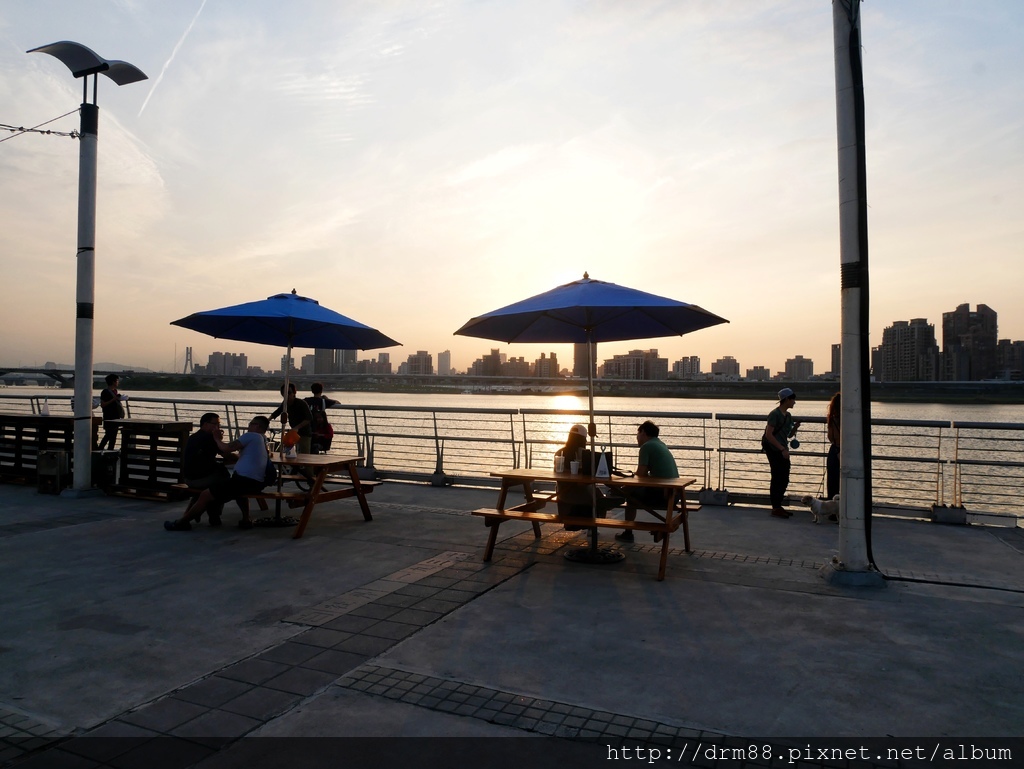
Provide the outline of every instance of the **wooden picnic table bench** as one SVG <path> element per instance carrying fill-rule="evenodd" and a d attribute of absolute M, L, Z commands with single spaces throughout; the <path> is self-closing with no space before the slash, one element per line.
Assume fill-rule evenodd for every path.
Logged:
<path fill-rule="evenodd" d="M 514 469 L 491 472 L 492 476 L 501 478 L 501 487 L 497 507 L 476 509 L 471 514 L 481 517 L 490 530 L 483 561 L 491 561 L 500 524 L 508 520 L 531 521 L 535 537 L 541 538 L 540 523 L 552 523 L 584 529 L 605 528 L 651 532 L 662 547 L 657 580 L 662 581 L 665 575 L 670 536 L 682 527 L 686 552 L 691 552 L 688 515 L 700 506 L 688 506 L 685 495 L 686 488 L 696 482 L 695 478 L 612 477 L 602 478 L 549 470 Z M 625 498 L 626 506 L 647 512 L 653 518 L 629 521 L 605 516 L 592 517 L 544 512 L 546 505 L 558 502 L 557 491 L 539 492 L 534 489 L 535 482 L 549 482 L 575 484 L 586 486 L 606 486 L 616 494 Z M 638 497 L 638 490 L 648 488 L 665 489 L 665 507 L 657 508 Z M 511 507 L 505 506 L 509 488 L 522 487 L 525 499 L 524 503 Z"/>

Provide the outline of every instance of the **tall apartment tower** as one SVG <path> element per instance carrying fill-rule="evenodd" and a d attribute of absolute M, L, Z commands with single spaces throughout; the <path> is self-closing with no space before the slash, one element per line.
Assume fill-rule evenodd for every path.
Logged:
<path fill-rule="evenodd" d="M 841 344 L 833 344 L 831 347 L 831 372 L 834 376 L 839 377 L 841 373 Z"/>
<path fill-rule="evenodd" d="M 883 331 L 882 343 L 878 349 L 878 362 L 875 368 L 876 379 L 883 382 L 922 381 L 933 381 L 938 378 L 938 347 L 936 343 L 934 326 L 921 317 L 910 321 L 896 321 Z"/>
<path fill-rule="evenodd" d="M 685 356 L 672 364 L 672 373 L 679 379 L 694 379 L 699 377 L 701 373 L 701 365 L 699 356 Z"/>
<path fill-rule="evenodd" d="M 787 360 L 785 364 L 785 376 L 788 381 L 794 382 L 809 381 L 813 376 L 813 360 L 804 358 L 802 355 L 798 355 L 793 358 Z"/>
<path fill-rule="evenodd" d="M 326 349 L 318 348 L 314 350 L 314 362 L 312 372 L 307 372 L 315 375 L 322 375 L 338 373 L 336 351 L 332 349 Z"/>
<path fill-rule="evenodd" d="M 434 373 L 433 368 L 433 357 L 428 351 L 419 351 L 408 357 L 408 375 L 431 375 Z"/>
<path fill-rule="evenodd" d="M 588 378 L 587 369 L 588 355 L 586 343 L 577 343 L 573 345 L 574 360 L 573 363 L 573 377 Z M 597 362 L 597 357 L 596 344 L 591 344 L 592 373 L 596 378 Z"/>
<path fill-rule="evenodd" d="M 740 374 L 740 364 L 733 356 L 725 356 L 712 363 L 711 370 L 712 376 L 722 378 L 739 378 Z"/>
<path fill-rule="evenodd" d="M 952 312 L 943 313 L 942 330 L 942 359 L 944 378 L 951 381 L 979 380 L 993 378 L 997 372 L 997 357 L 996 352 L 998 339 L 997 312 L 983 304 L 977 305 L 977 311 L 971 312 L 969 304 L 961 304 Z"/>
<path fill-rule="evenodd" d="M 452 374 L 451 359 L 451 351 L 446 350 L 437 354 L 437 373 L 441 376 L 449 376 Z"/>

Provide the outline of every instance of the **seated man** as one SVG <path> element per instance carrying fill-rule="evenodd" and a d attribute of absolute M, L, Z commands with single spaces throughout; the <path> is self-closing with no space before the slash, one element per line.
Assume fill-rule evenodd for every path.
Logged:
<path fill-rule="evenodd" d="M 636 477 L 679 478 L 676 462 L 669 449 L 659 438 L 660 428 L 648 419 L 637 428 L 637 442 L 639 446 L 638 462 Z M 653 507 L 665 504 L 665 491 L 657 488 L 639 488 L 631 493 L 637 502 Z M 634 542 L 633 530 L 627 529 L 615 535 L 616 540 L 623 542 Z M 625 520 L 632 521 L 636 519 L 637 507 L 627 499 Z"/>
<path fill-rule="evenodd" d="M 199 429 L 189 437 L 184 450 L 183 465 L 183 473 L 184 481 L 190 488 L 202 490 L 210 488 L 216 481 L 229 478 L 230 474 L 220 457 L 232 460 L 238 459 L 233 454 L 222 452 L 218 445 L 218 441 L 222 441 L 223 433 L 220 427 L 219 415 L 215 413 L 206 413 L 201 417 Z M 223 504 L 214 501 L 207 506 L 210 526 L 220 526 Z"/>
<path fill-rule="evenodd" d="M 235 498 L 242 514 L 238 528 L 247 529 L 253 528 L 249 515 L 249 502 L 245 495 L 258 493 L 264 488 L 268 459 L 265 434 L 269 428 L 269 420 L 263 416 L 255 416 L 250 423 L 247 432 L 231 443 L 225 445 L 217 435 L 213 436 L 219 451 L 223 453 L 240 452 L 233 475 L 216 481 L 211 487 L 204 490 L 177 521 L 165 521 L 164 528 L 168 531 L 191 531 L 190 519 L 198 519 L 212 502 L 222 503 Z"/>

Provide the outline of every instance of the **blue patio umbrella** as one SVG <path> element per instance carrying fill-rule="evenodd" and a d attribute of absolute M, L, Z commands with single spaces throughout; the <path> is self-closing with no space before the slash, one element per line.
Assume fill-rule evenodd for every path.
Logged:
<path fill-rule="evenodd" d="M 583 278 L 557 287 L 546 292 L 471 319 L 458 330 L 455 334 L 507 342 L 586 343 L 590 360 L 588 365 L 589 433 L 592 452 L 596 433 L 594 418 L 593 354 L 596 343 L 603 342 L 678 336 L 729 321 L 698 306 L 606 282 L 592 279 L 585 272 Z M 594 529 L 591 553 L 596 554 L 596 529 Z"/>
<path fill-rule="evenodd" d="M 290 294 L 279 294 L 266 299 L 217 309 L 194 313 L 170 324 L 194 330 L 214 337 L 283 347 L 287 348 L 285 371 L 285 394 L 288 390 L 292 347 L 363 350 L 395 346 L 401 344 L 374 329 L 320 305 L 316 300 L 301 296 L 293 289 Z M 287 412 L 287 399 L 283 413 Z"/>
<path fill-rule="evenodd" d="M 588 352 L 592 356 L 595 343 L 681 335 L 728 321 L 698 306 L 606 282 L 592 279 L 585 272 L 583 278 L 469 320 L 455 334 L 507 342 L 588 343 Z M 591 415 L 590 434 L 593 439 L 595 429 L 593 418 L 593 359 L 588 366 L 588 389 Z"/>

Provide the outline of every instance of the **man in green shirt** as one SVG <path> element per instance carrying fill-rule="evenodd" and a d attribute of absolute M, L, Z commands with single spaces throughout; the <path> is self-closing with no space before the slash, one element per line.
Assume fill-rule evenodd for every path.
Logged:
<path fill-rule="evenodd" d="M 648 419 L 637 428 L 637 441 L 639 448 L 636 476 L 641 477 L 668 478 L 679 478 L 679 473 L 675 460 L 669 449 L 659 438 L 660 430 L 658 426 Z M 663 489 L 649 488 L 639 488 L 634 495 L 638 501 L 652 507 L 665 503 L 665 493 Z M 629 543 L 634 541 L 633 530 L 627 529 L 615 536 L 617 541 Z M 637 508 L 627 502 L 624 519 L 631 521 L 636 519 Z"/>

